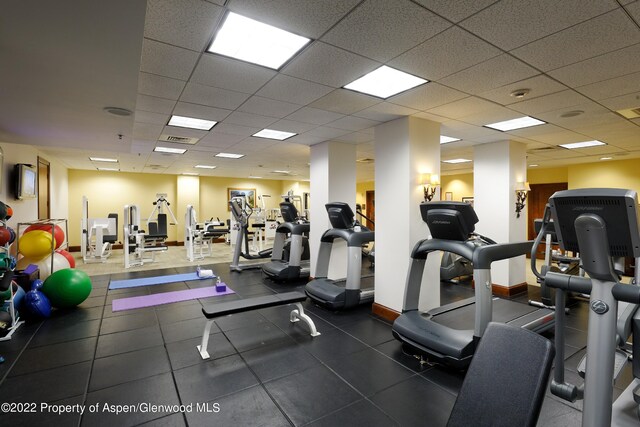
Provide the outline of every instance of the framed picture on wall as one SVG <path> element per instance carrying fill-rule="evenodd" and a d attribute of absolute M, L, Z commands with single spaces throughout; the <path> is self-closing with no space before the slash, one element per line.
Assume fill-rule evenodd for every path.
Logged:
<path fill-rule="evenodd" d="M 247 203 L 250 207 L 255 208 L 256 206 L 256 189 L 240 188 L 228 188 L 228 201 L 235 197 L 244 197 Z"/>
<path fill-rule="evenodd" d="M 448 201 L 452 201 L 453 199 L 453 193 L 451 192 L 445 192 L 445 200 Z"/>
<path fill-rule="evenodd" d="M 474 197 L 462 197 L 462 202 L 468 203 L 472 205 L 473 207 L 474 203 Z"/>
<path fill-rule="evenodd" d="M 310 193 L 306 192 L 304 193 L 303 194 L 303 209 L 308 210 L 306 209 L 310 209 Z"/>

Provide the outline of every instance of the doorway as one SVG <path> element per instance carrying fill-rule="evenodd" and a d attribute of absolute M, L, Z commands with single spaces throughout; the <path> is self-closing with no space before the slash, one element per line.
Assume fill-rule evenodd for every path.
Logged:
<path fill-rule="evenodd" d="M 367 190 L 366 193 L 366 209 L 367 213 L 366 214 L 370 221 L 367 221 L 367 227 L 372 230 L 375 230 L 375 190 Z"/>
<path fill-rule="evenodd" d="M 49 219 L 50 217 L 50 163 L 41 157 L 38 157 L 38 219 Z"/>
<path fill-rule="evenodd" d="M 528 217 L 527 232 L 529 240 L 533 240 L 536 238 L 536 234 L 533 220 L 543 218 L 544 210 L 549 198 L 557 191 L 567 190 L 569 185 L 565 182 L 563 183 L 533 184 L 530 185 L 531 190 L 527 199 L 528 211 Z M 538 250 L 536 258 L 539 259 L 544 259 L 545 244 L 540 244 Z"/>

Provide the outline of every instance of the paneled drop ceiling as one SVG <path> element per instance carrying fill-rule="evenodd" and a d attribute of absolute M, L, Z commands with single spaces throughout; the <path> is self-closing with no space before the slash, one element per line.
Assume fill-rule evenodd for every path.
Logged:
<path fill-rule="evenodd" d="M 120 171 L 176 174 L 193 172 L 213 176 L 309 179 L 309 146 L 330 140 L 356 144 L 359 159 L 374 159 L 373 130 L 378 124 L 404 116 L 414 116 L 441 122 L 441 134 L 462 139 L 442 146 L 442 160 L 461 157 L 473 159 L 473 145 L 510 139 L 527 144 L 528 163 L 546 167 L 598 161 L 603 157 L 618 159 L 640 158 L 640 118 L 624 118 L 615 111 L 640 107 L 640 0 L 488 0 L 466 1 L 423 0 L 148 0 L 61 0 L 54 2 L 11 0 L 4 2 L 0 22 L 0 142 L 34 145 L 74 169 L 96 169 L 99 165 L 88 156 L 117 157 Z M 228 12 L 234 12 L 313 40 L 278 71 L 205 52 Z M 431 81 L 385 100 L 347 90 L 341 87 L 384 64 Z M 527 114 L 548 124 L 505 133 L 486 128 L 485 124 L 517 118 Z M 172 114 L 219 122 L 211 131 L 203 131 L 167 126 Z M 264 128 L 293 132 L 297 135 L 282 142 L 250 136 Z M 562 149 L 559 144 L 596 139 L 607 145 L 575 150 Z M 357 162 L 358 181 L 373 180 L 375 162 Z M 471 172 L 474 164 L 441 165 L 443 174 Z M 157 145 L 187 148 L 183 156 L 153 153 Z M 197 139 L 193 145 L 158 142 L 168 136 Z M 123 118 L 106 113 L 104 107 L 120 107 L 134 112 Z M 246 155 L 239 160 L 215 158 L 220 151 Z M 529 91 L 522 99 L 510 95 L 521 88 Z M 214 165 L 216 169 L 194 169 L 197 164 Z"/>

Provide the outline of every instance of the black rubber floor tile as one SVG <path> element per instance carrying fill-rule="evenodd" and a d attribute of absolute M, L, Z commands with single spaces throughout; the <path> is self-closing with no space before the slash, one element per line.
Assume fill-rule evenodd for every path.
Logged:
<path fill-rule="evenodd" d="M 219 405 L 219 412 L 213 412 L 195 411 L 187 414 L 187 419 L 190 427 L 226 426 L 240 426 L 287 427 L 291 425 L 283 414 L 274 403 L 260 385 L 217 399 L 209 404 L 210 410 L 215 410 L 213 404 Z"/>
<path fill-rule="evenodd" d="M 229 331 L 246 327 L 256 327 L 263 324 L 269 323 L 262 315 L 255 311 L 249 311 L 249 312 L 234 314 L 218 318 L 216 318 L 215 322 L 221 331 Z"/>
<path fill-rule="evenodd" d="M 185 427 L 187 426 L 184 415 L 183 413 L 175 413 L 170 415 L 147 422 L 139 425 L 146 427 Z"/>
<path fill-rule="evenodd" d="M 431 427 L 445 426 L 455 402 L 455 396 L 421 377 L 416 375 L 371 397 L 372 402 L 392 418 L 402 425 L 413 426 L 426 425 L 426 422 Z M 469 425 L 473 425 L 471 419 Z"/>
<path fill-rule="evenodd" d="M 88 390 L 92 391 L 156 375 L 170 371 L 171 369 L 168 357 L 163 346 L 159 346 L 97 359 L 95 359 Z"/>
<path fill-rule="evenodd" d="M 98 344 L 96 352 L 96 358 L 99 358 L 161 345 L 163 344 L 163 341 L 159 325 L 153 325 L 153 326 L 105 335 L 101 335 L 98 340 Z"/>
<path fill-rule="evenodd" d="M 100 319 L 102 316 L 103 311 L 103 307 L 98 307 L 86 308 L 76 307 L 71 309 L 57 309 L 52 312 L 51 317 L 48 321 L 53 321 L 59 319 L 64 319 L 68 321 L 75 322 L 79 322 Z"/>
<path fill-rule="evenodd" d="M 92 392 L 87 394 L 86 403 L 87 408 L 97 404 L 98 411 L 94 412 L 87 410 L 82 418 L 82 425 L 91 427 L 100 426 L 133 426 L 151 420 L 167 416 L 176 411 L 171 409 L 179 409 L 179 400 L 171 374 L 168 373 L 126 383 Z M 128 412 L 116 413 L 114 409 L 118 405 L 132 409 Z M 167 405 L 160 408 L 154 408 L 149 405 Z"/>
<path fill-rule="evenodd" d="M 262 324 L 233 330 L 225 332 L 225 334 L 233 346 L 240 352 L 249 350 L 283 341 L 292 341 L 292 338 L 270 322 Z"/>
<path fill-rule="evenodd" d="M 543 404 L 538 421 L 537 425 L 547 427 L 578 427 L 581 425 L 582 417 L 582 413 L 571 407 L 550 397 L 546 397 L 543 402 Z"/>
<path fill-rule="evenodd" d="M 157 307 L 156 312 L 157 315 L 161 324 L 167 324 L 175 322 L 197 318 L 204 318 L 202 311 L 202 305 L 197 301 L 185 301 L 186 304 L 169 304 L 161 307 Z"/>
<path fill-rule="evenodd" d="M 319 361 L 294 342 L 286 340 L 241 353 L 245 361 L 262 382 L 266 382 L 278 378 L 309 369 L 318 365 Z"/>
<path fill-rule="evenodd" d="M 161 328 L 165 343 L 170 343 L 200 336 L 202 336 L 206 322 L 207 322 L 206 318 L 203 315 L 201 318 L 197 318 L 161 325 Z M 214 322 L 211 328 L 211 333 L 217 333 L 221 331 Z"/>
<path fill-rule="evenodd" d="M 98 296 L 94 297 L 89 297 L 84 301 L 80 304 L 77 307 L 84 308 L 101 307 L 105 305 L 105 296 Z"/>
<path fill-rule="evenodd" d="M 423 372 L 431 368 L 428 364 L 422 363 L 418 357 L 414 356 L 412 352 L 408 349 L 404 348 L 402 344 L 396 340 L 391 341 L 380 344 L 374 347 L 376 349 L 415 372 Z"/>
<path fill-rule="evenodd" d="M 21 375 L 34 372 L 74 364 L 80 362 L 93 360 L 97 338 L 93 337 L 68 342 L 26 349 L 10 372 L 10 376 Z"/>
<path fill-rule="evenodd" d="M 35 410 L 28 412 L 23 411 L 17 412 L 3 413 L 1 418 L 3 426 L 10 426 L 17 427 L 21 426 L 36 427 L 47 427 L 52 425 L 63 426 L 77 426 L 80 420 L 84 397 L 82 395 L 51 402 L 29 402 L 37 405 L 34 407 L 28 407 Z M 61 412 L 61 407 L 69 408 L 68 412 Z"/>
<path fill-rule="evenodd" d="M 340 329 L 371 346 L 374 346 L 394 339 L 391 332 L 391 327 L 390 325 L 373 318 L 363 320 L 340 326 Z"/>
<path fill-rule="evenodd" d="M 360 395 L 346 383 L 324 366 L 320 366 L 266 383 L 264 386 L 280 407 L 295 425 L 302 425 L 312 421 L 361 399 Z"/>
<path fill-rule="evenodd" d="M 319 419 L 307 425 L 309 427 L 325 427 L 348 426 L 385 427 L 397 426 L 400 425 L 390 418 L 385 414 L 371 402 L 363 399 L 351 405 L 337 411 L 329 415 Z M 429 425 L 426 422 L 422 425 Z"/>
<path fill-rule="evenodd" d="M 231 344 L 221 332 L 210 336 L 208 347 L 210 358 L 206 360 L 202 359 L 196 347 L 201 344 L 201 337 L 193 338 L 187 340 L 166 344 L 166 347 L 173 371 L 197 364 L 205 363 L 209 360 L 221 358 L 237 353 Z"/>
<path fill-rule="evenodd" d="M 181 291 L 189 289 L 184 281 L 176 282 L 171 283 L 161 284 L 151 286 L 147 286 L 149 294 L 153 294 L 169 292 Z"/>
<path fill-rule="evenodd" d="M 309 334 L 293 337 L 307 351 L 322 361 L 357 352 L 366 349 L 366 345 L 345 333 L 336 329 L 332 329 L 321 333 L 321 336 L 311 337 Z"/>
<path fill-rule="evenodd" d="M 462 385 L 465 376 L 465 372 L 452 369 L 440 365 L 436 365 L 420 374 L 425 378 L 434 383 L 444 388 L 451 393 L 457 395 Z"/>
<path fill-rule="evenodd" d="M 104 335 L 138 329 L 152 326 L 158 324 L 157 317 L 153 311 L 148 311 L 144 312 L 127 314 L 120 316 L 103 319 L 100 329 L 100 334 Z"/>
<path fill-rule="evenodd" d="M 0 389 L 0 402 L 51 402 L 84 394 L 91 367 L 91 362 L 82 362 L 75 364 L 19 376 L 6 378 L 2 383 Z"/>
<path fill-rule="evenodd" d="M 43 346 L 71 341 L 79 339 L 97 336 L 100 328 L 100 320 L 92 320 L 80 322 L 75 322 L 69 319 L 57 319 L 54 321 L 48 321 L 44 323 L 33 338 L 29 346 L 30 348 L 34 347 Z"/>
<path fill-rule="evenodd" d="M 415 373 L 397 362 L 371 348 L 362 351 L 342 357 L 328 360 L 325 363 L 341 377 L 365 396 L 371 396 L 376 393 L 395 384 L 405 380 Z"/>
<path fill-rule="evenodd" d="M 210 360 L 206 363 L 199 364 L 175 371 L 174 376 L 177 383 L 181 401 L 185 403 L 211 401 L 221 396 L 239 391 L 257 384 L 257 379 L 238 355 L 233 355 L 220 359 Z"/>

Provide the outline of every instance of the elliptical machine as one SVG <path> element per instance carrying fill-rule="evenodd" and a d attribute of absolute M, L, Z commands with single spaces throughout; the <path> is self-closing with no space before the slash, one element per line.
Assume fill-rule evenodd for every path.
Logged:
<path fill-rule="evenodd" d="M 237 226 L 238 227 L 232 261 L 230 265 L 230 270 L 240 272 L 244 270 L 262 268 L 264 262 L 254 263 L 245 263 L 241 264 L 240 257 L 250 260 L 264 260 L 270 257 L 272 253 L 272 248 L 263 250 L 255 254 L 251 254 L 249 250 L 249 234 L 248 230 L 249 224 L 249 220 L 254 210 L 246 202 L 245 198 L 234 197 L 229 202 L 230 209 Z"/>

